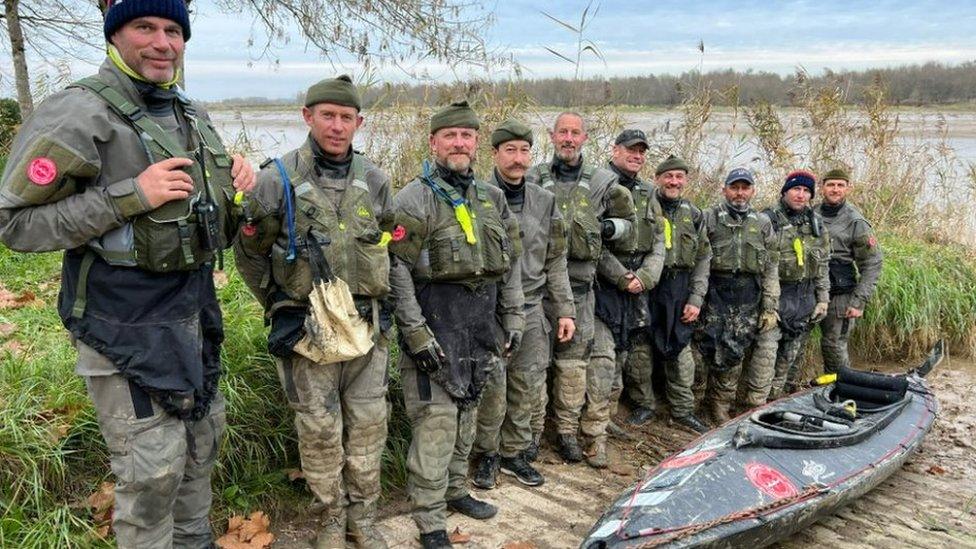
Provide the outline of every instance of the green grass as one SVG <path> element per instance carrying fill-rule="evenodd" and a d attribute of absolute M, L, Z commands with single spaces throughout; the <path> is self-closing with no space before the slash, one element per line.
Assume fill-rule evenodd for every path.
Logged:
<path fill-rule="evenodd" d="M 75 353 L 55 311 L 61 254 L 18 254 L 0 246 L 0 278 L 5 288 L 15 292 L 34 291 L 41 302 L 25 308 L 0 310 L 0 323 L 16 324 L 16 330 L 0 347 L 0 547 L 84 547 L 106 545 L 94 538 L 90 513 L 79 504 L 105 480 L 111 480 L 107 454 L 82 379 L 73 372 Z M 228 260 L 229 283 L 218 291 L 224 313 L 226 340 L 223 348 L 225 373 L 220 386 L 227 400 L 228 423 L 214 477 L 214 520 L 219 532 L 227 515 L 260 509 L 282 518 L 305 511 L 312 497 L 302 481 L 289 482 L 286 469 L 300 468 L 291 413 L 280 388 L 274 364 L 266 350 L 266 333 L 260 309 Z M 383 486 L 389 493 L 400 491 L 406 482 L 405 456 L 409 441 L 409 425 L 404 414 L 398 376 L 392 371 L 390 397 L 393 411 L 387 448 L 383 460 Z M 16 340 L 22 351 L 13 354 L 2 346 Z M 391 356 L 396 357 L 396 345 L 392 343 Z"/>

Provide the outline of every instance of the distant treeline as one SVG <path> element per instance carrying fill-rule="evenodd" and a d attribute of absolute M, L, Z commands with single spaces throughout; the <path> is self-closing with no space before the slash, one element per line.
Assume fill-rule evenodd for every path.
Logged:
<path fill-rule="evenodd" d="M 693 70 L 679 75 L 652 75 L 629 77 L 594 78 L 580 81 L 562 78 L 550 78 L 533 80 L 448 84 L 390 84 L 369 86 L 363 102 L 370 107 L 394 104 L 435 105 L 443 103 L 447 98 L 468 95 L 472 89 L 496 98 L 516 90 L 538 105 L 558 107 L 608 105 L 672 107 L 681 103 L 690 90 L 703 87 L 713 91 L 711 102 L 717 105 L 746 104 L 761 100 L 777 105 L 787 106 L 793 104 L 793 96 L 801 82 L 809 89 L 827 86 L 839 89 L 847 102 L 856 103 L 861 101 L 865 89 L 880 81 L 887 87 L 886 101 L 896 105 L 938 105 L 976 102 L 976 60 L 956 65 L 948 65 L 934 62 L 892 68 L 837 72 L 829 70 L 815 77 L 799 71 L 791 75 L 749 70 L 742 72 L 730 70 L 707 72 L 702 75 Z M 281 101 L 255 98 L 237 98 L 219 102 L 223 104 L 240 104 L 281 103 Z M 302 93 L 295 100 L 301 101 Z"/>

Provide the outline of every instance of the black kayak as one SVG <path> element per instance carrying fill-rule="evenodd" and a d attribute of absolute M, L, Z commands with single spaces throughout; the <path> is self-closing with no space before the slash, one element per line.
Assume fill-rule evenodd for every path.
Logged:
<path fill-rule="evenodd" d="M 940 341 L 919 367 L 899 376 L 844 369 L 834 382 L 794 394 L 751 411 L 711 431 L 663 461 L 636 485 L 624 492 L 600 518 L 581 545 L 583 549 L 650 547 L 763 547 L 798 531 L 872 489 L 904 464 L 931 428 L 939 407 L 923 378 L 944 356 L 944 343 Z"/>

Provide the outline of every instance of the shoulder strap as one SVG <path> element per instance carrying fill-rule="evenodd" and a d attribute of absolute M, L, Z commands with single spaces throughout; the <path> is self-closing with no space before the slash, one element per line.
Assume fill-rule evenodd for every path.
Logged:
<path fill-rule="evenodd" d="M 169 133 L 165 131 L 154 121 L 137 105 L 127 99 L 119 92 L 105 83 L 95 76 L 91 76 L 77 81 L 68 87 L 77 87 L 89 90 L 97 95 L 125 120 L 140 131 L 140 136 L 151 163 L 156 161 L 145 141 L 150 140 L 154 141 L 172 157 L 183 157 L 188 156 L 187 152 L 173 140 Z"/>
<path fill-rule="evenodd" d="M 286 256 L 286 261 L 293 262 L 297 257 L 297 249 L 295 231 L 295 214 L 291 181 L 286 168 L 280 158 L 273 159 L 281 178 L 284 189 L 284 195 L 286 214 L 286 220 L 288 231 L 288 252 Z"/>
<path fill-rule="evenodd" d="M 538 165 L 539 177 L 539 183 L 542 187 L 546 189 L 550 188 L 554 186 L 554 182 L 550 170 L 552 165 L 543 164 Z"/>

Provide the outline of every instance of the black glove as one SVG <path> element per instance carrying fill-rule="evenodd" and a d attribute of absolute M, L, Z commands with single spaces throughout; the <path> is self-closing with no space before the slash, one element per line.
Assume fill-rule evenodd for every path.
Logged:
<path fill-rule="evenodd" d="M 511 330 L 506 333 L 506 340 L 503 352 L 503 358 L 510 358 L 520 347 L 522 340 L 522 331 Z"/>
<path fill-rule="evenodd" d="M 411 355 L 415 362 L 419 370 L 428 373 L 433 373 L 439 370 L 444 364 L 446 357 L 441 347 L 434 339 L 430 343 L 419 351 Z"/>
<path fill-rule="evenodd" d="M 270 320 L 271 328 L 268 338 L 268 349 L 270 354 L 277 357 L 286 358 L 292 354 L 294 345 L 305 336 L 304 322 L 308 312 L 308 306 L 285 305 L 276 307 L 274 305 L 287 299 L 287 295 L 277 290 L 269 297 L 270 307 L 272 311 Z"/>

